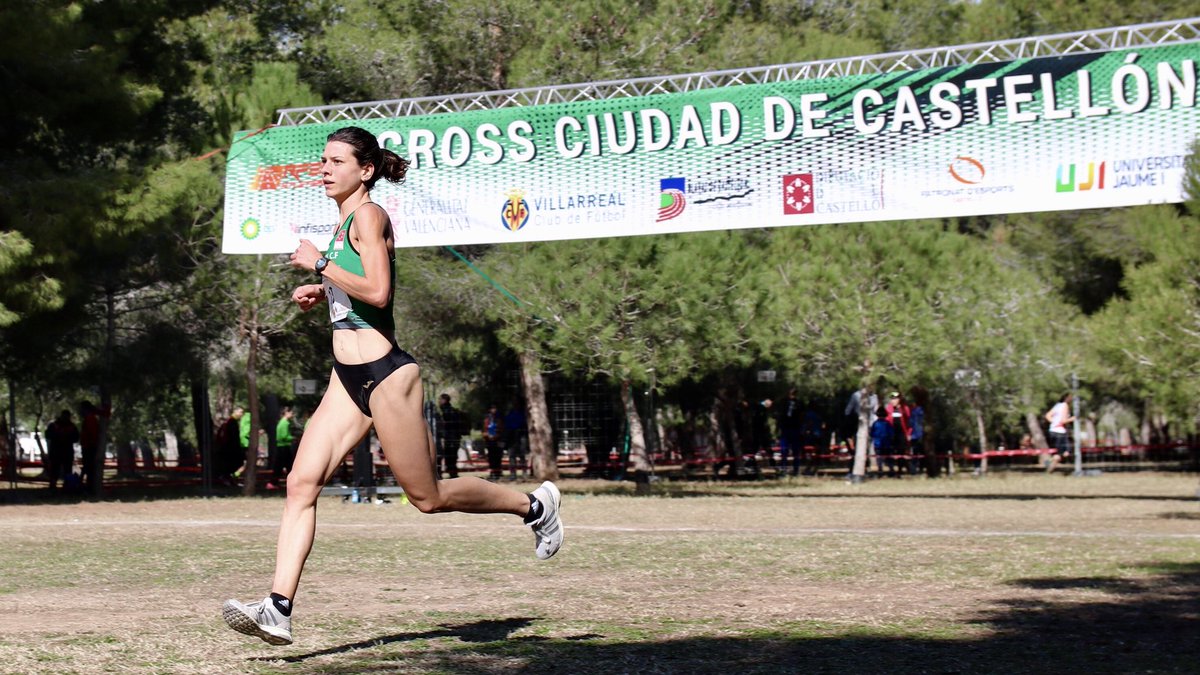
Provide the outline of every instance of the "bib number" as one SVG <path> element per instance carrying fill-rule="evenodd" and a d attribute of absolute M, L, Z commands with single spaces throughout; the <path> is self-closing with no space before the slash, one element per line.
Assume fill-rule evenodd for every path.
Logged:
<path fill-rule="evenodd" d="M 325 289 L 331 323 L 344 320 L 348 316 L 352 309 L 350 296 L 344 291 L 331 283 L 327 280 L 322 282 Z"/>

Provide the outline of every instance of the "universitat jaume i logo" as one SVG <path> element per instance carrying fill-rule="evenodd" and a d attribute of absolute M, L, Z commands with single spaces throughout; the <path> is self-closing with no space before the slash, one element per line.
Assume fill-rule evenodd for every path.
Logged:
<path fill-rule="evenodd" d="M 259 221 L 254 218 L 247 218 L 242 224 L 240 230 L 243 237 L 248 240 L 252 240 L 259 236 L 261 229 Z"/>
<path fill-rule="evenodd" d="M 675 218 L 683 212 L 686 206 L 685 192 L 686 188 L 686 179 L 682 177 L 660 179 L 660 204 L 656 223 Z"/>
<path fill-rule="evenodd" d="M 514 232 L 524 227 L 528 222 L 530 215 L 530 210 L 523 189 L 512 189 L 506 193 L 508 198 L 504 203 L 501 213 L 502 223 L 506 229 Z"/>

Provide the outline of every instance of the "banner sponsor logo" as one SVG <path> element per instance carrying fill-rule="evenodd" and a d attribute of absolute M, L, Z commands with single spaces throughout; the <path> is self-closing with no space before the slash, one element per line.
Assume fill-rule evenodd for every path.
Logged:
<path fill-rule="evenodd" d="M 883 210 L 885 205 L 883 170 L 871 168 L 855 168 L 817 171 L 812 173 L 813 197 L 813 213 L 819 216 L 842 216 L 848 214 L 867 214 Z"/>
<path fill-rule="evenodd" d="M 686 178 L 677 177 L 660 179 L 660 199 L 656 223 L 676 218 L 684 212 L 687 202 L 685 195 L 686 187 Z"/>
<path fill-rule="evenodd" d="M 813 175 L 809 173 L 791 174 L 783 176 L 783 214 L 788 215 L 801 215 L 814 213 Z"/>
<path fill-rule="evenodd" d="M 467 214 L 467 204 L 465 199 L 459 198 L 450 198 L 444 199 L 421 197 L 402 199 L 393 196 L 383 202 L 386 210 L 399 213 L 406 217 L 419 216 L 438 216 L 453 215 L 458 216 Z"/>
<path fill-rule="evenodd" d="M 501 217 L 502 223 L 506 229 L 515 232 L 523 228 L 528 222 L 530 218 L 530 208 L 524 197 L 525 191 L 518 189 L 512 189 L 508 194 L 508 198 L 504 203 L 501 210 Z"/>
<path fill-rule="evenodd" d="M 977 203 L 989 195 L 1013 192 L 1017 187 L 1013 184 L 1001 184 L 994 181 L 995 177 L 983 160 L 967 155 L 957 155 L 942 165 L 946 173 L 940 174 L 936 186 L 919 190 L 919 197 L 963 204 Z"/>
<path fill-rule="evenodd" d="M 1067 165 L 1059 164 L 1056 170 L 1056 192 L 1082 192 L 1094 189 L 1102 191 L 1105 187 L 1106 162 L 1088 162 L 1079 165 L 1079 179 L 1077 183 L 1077 165 L 1073 163 Z"/>
<path fill-rule="evenodd" d="M 724 178 L 686 179 L 686 191 L 691 204 L 708 208 L 744 208 L 750 206 L 749 196 L 755 191 L 748 179 L 737 177 Z"/>
<path fill-rule="evenodd" d="M 1160 188 L 1166 185 L 1171 175 L 1185 170 L 1186 156 L 1181 154 L 1174 155 L 1145 156 L 1098 162 L 1094 160 L 1057 165 L 1055 177 L 1055 189 L 1056 193 L 1084 192 L 1092 190 L 1149 189 Z"/>
<path fill-rule="evenodd" d="M 243 237 L 247 240 L 254 240 L 259 236 L 261 229 L 259 221 L 254 218 L 247 218 L 242 224 L 240 230 Z"/>
<path fill-rule="evenodd" d="M 951 161 L 948 168 L 949 172 L 953 179 L 961 183 L 969 185 L 974 185 L 980 183 L 986 175 L 986 170 L 983 164 L 978 160 L 974 158 L 965 156 L 958 156 Z"/>
<path fill-rule="evenodd" d="M 1186 156 L 1181 154 L 1176 155 L 1148 156 L 1115 160 L 1113 168 L 1113 189 L 1138 188 L 1159 188 L 1168 184 L 1172 172 L 1178 173 L 1186 170 Z"/>
<path fill-rule="evenodd" d="M 320 175 L 320 162 L 308 162 L 284 165 L 276 165 L 259 167 L 250 185 L 250 190 L 258 191 L 315 187 L 324 184 Z"/>
<path fill-rule="evenodd" d="M 618 192 L 610 193 L 574 194 L 561 195 L 539 196 L 533 198 L 533 208 L 539 211 L 563 211 L 567 210 L 621 207 L 625 206 L 623 194 Z"/>

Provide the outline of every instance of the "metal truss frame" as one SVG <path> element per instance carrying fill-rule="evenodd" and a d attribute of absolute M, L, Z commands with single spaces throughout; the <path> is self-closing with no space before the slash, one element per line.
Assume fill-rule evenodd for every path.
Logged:
<path fill-rule="evenodd" d="M 1200 41 L 1200 17 L 1076 32 L 800 63 L 698 73 L 424 97 L 286 109 L 278 109 L 277 125 L 290 126 L 317 123 L 425 115 L 677 93 L 729 86 L 883 73 L 1076 54 Z"/>

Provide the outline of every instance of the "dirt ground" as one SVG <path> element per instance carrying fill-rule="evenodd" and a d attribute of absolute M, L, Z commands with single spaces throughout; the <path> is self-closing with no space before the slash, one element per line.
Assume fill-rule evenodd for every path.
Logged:
<path fill-rule="evenodd" d="M 564 480 L 565 549 L 550 562 L 533 561 L 531 536 L 515 518 L 505 516 L 425 515 L 402 503 L 356 504 L 322 498 L 317 540 L 296 601 L 295 644 L 279 649 L 234 633 L 221 623 L 219 607 L 224 598 L 259 599 L 268 592 L 281 499 L 270 497 L 12 504 L 0 506 L 0 672 L 1031 672 L 1196 672 L 1200 657 L 1200 511 L 1196 476 L 1136 474 L 1082 478 L 1027 476 L 873 482 L 857 487 L 829 479 L 785 482 L 656 484 L 653 497 L 632 497 L 626 484 Z"/>

